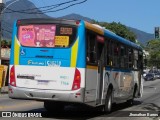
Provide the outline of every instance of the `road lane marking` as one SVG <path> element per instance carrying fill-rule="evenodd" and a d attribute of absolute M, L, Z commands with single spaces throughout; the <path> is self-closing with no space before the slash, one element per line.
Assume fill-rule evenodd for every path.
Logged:
<path fill-rule="evenodd" d="M 15 104 L 17 105 L 5 106 L 7 105 L 0 106 L 0 110 L 9 109 L 9 108 L 14 109 L 23 107 L 27 107 L 32 106 L 37 104 L 37 105 L 42 103 L 40 102 L 32 101 L 34 102 L 25 103 Z"/>

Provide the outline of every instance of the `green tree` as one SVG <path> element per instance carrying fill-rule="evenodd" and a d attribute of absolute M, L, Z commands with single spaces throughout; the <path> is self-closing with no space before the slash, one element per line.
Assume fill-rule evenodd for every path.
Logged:
<path fill-rule="evenodd" d="M 111 23 L 106 26 L 105 27 L 118 35 L 129 40 L 133 42 L 136 42 L 136 35 L 132 32 L 124 25 L 119 22 L 120 23 L 113 22 Z"/>
<path fill-rule="evenodd" d="M 118 23 L 114 22 L 110 23 L 103 22 L 93 21 L 94 24 L 98 24 L 105 27 L 107 29 L 124 38 L 136 43 L 136 35 L 132 32 L 124 25 L 119 22 Z"/>
<path fill-rule="evenodd" d="M 1 46 L 4 47 L 9 47 L 10 49 L 11 45 L 11 40 L 2 40 L 1 42 Z"/>
<path fill-rule="evenodd" d="M 11 42 L 13 41 L 9 40 L 8 40 L 7 44 L 10 48 L 11 46 Z"/>
<path fill-rule="evenodd" d="M 155 40 L 150 40 L 147 45 L 146 48 L 147 51 L 149 51 L 149 58 L 148 59 L 150 67 L 151 66 L 155 66 L 160 67 L 160 46 L 159 48 L 160 44 L 160 39 L 153 39 Z"/>
<path fill-rule="evenodd" d="M 7 45 L 7 41 L 6 40 L 2 40 L 1 42 L 1 46 L 6 46 Z"/>

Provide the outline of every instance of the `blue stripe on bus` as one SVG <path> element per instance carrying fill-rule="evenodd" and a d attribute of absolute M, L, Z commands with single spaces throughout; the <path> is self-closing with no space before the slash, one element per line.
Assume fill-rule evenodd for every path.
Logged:
<path fill-rule="evenodd" d="M 78 52 L 77 61 L 77 65 L 75 65 L 79 68 L 85 68 L 86 64 L 86 52 L 85 45 L 86 47 L 85 33 L 85 25 L 84 21 L 81 21 L 80 23 L 80 27 L 78 29 L 79 42 L 78 47 Z"/>
<path fill-rule="evenodd" d="M 25 50 L 25 55 L 20 55 L 20 64 L 22 65 L 26 65 L 43 66 L 51 66 L 55 64 L 59 65 L 59 63 L 61 67 L 68 67 L 70 64 L 71 49 L 69 48 L 65 48 L 61 49 L 57 48 L 52 49 L 48 48 L 29 48 L 21 46 L 20 50 Z M 40 58 L 35 56 L 39 56 L 39 55 L 42 56 L 49 56 L 47 57 L 51 56 L 51 58 Z M 41 53 L 41 55 L 40 55 L 40 51 L 43 50 L 48 52 Z"/>
<path fill-rule="evenodd" d="M 121 42 L 127 45 L 134 47 L 138 49 L 141 49 L 142 51 L 142 48 L 136 44 L 119 36 L 109 31 L 105 30 L 104 31 L 104 35 L 114 40 L 114 39 L 119 41 L 120 42 Z"/>
<path fill-rule="evenodd" d="M 117 68 L 106 67 L 105 70 L 111 71 L 122 72 L 129 72 L 130 74 L 131 70 L 127 69 L 129 70 L 123 69 L 117 69 L 119 68 L 115 69 Z"/>

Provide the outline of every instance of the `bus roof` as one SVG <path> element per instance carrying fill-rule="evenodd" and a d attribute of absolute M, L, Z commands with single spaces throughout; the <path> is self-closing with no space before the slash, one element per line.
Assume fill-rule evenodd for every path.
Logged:
<path fill-rule="evenodd" d="M 52 23 L 63 24 L 76 25 L 78 24 L 76 24 L 77 20 L 68 20 L 64 19 L 52 18 L 31 18 L 29 19 L 20 19 L 16 21 L 19 25 L 28 24 L 39 24 L 44 23 L 45 24 Z"/>
<path fill-rule="evenodd" d="M 85 21 L 85 25 L 87 29 L 88 27 L 88 29 L 98 33 L 102 35 L 106 36 L 110 38 L 118 41 L 124 44 L 135 48 L 138 49 L 142 50 L 142 47 L 126 39 L 119 36 L 112 32 L 108 30 L 103 27 L 97 26 L 99 25 L 94 25 L 90 23 Z"/>
<path fill-rule="evenodd" d="M 138 49 L 142 50 L 142 48 L 138 45 L 126 39 L 121 37 L 110 31 L 106 29 L 105 28 L 98 25 L 94 25 L 86 21 L 84 21 L 82 20 L 85 24 L 86 28 L 87 28 L 93 31 L 98 33 L 99 34 L 106 36 L 112 39 L 114 39 L 124 44 L 135 48 Z M 26 24 L 33 23 L 53 23 L 51 22 L 56 23 L 54 22 L 59 23 L 74 25 L 77 25 L 76 22 L 81 20 L 74 20 L 60 19 L 51 18 L 49 19 L 45 18 L 41 19 L 37 18 L 34 18 L 30 19 L 21 19 L 17 21 L 20 21 L 19 25 L 20 24 L 24 24 L 28 23 Z"/>

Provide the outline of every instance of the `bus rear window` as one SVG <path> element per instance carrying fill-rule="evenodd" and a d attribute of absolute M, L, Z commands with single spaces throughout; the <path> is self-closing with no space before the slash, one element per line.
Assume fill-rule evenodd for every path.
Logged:
<path fill-rule="evenodd" d="M 34 24 L 36 25 L 22 25 L 18 27 L 18 40 L 19 40 L 21 45 L 23 46 L 32 47 L 69 47 L 73 42 L 76 38 L 76 27 L 72 26 L 58 25 L 51 24 L 41 25 Z"/>

